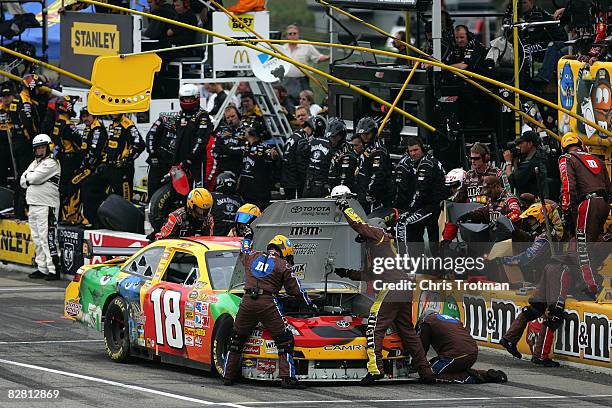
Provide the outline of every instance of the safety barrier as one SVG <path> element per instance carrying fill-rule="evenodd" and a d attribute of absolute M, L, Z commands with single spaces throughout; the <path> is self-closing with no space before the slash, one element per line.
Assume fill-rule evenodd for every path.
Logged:
<path fill-rule="evenodd" d="M 0 219 L 0 261 L 26 265 L 33 265 L 35 256 L 34 244 L 31 239 L 31 232 L 28 222 L 9 219 Z"/>

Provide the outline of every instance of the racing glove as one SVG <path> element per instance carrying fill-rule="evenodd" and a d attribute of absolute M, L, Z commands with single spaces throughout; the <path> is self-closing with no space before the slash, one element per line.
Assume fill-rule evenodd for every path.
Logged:
<path fill-rule="evenodd" d="M 336 206 L 343 212 L 349 208 L 350 208 L 350 206 L 347 200 L 343 198 L 340 198 L 335 201 Z"/>
<path fill-rule="evenodd" d="M 335 268 L 334 271 L 338 276 L 344 278 L 348 277 L 349 273 L 349 270 L 344 268 Z"/>

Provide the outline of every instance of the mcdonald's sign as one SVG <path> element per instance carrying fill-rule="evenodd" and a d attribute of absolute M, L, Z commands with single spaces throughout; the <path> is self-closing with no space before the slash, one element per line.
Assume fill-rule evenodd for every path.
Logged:
<path fill-rule="evenodd" d="M 244 49 L 240 49 L 235 51 L 233 59 L 233 64 L 236 65 L 239 63 L 241 65 L 247 64 L 250 65 L 250 62 L 248 52 Z"/>

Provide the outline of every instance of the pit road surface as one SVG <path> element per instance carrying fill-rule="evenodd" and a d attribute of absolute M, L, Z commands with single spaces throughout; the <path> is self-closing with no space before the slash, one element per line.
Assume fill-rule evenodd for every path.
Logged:
<path fill-rule="evenodd" d="M 494 368 L 504 370 L 510 379 L 506 384 L 462 385 L 425 385 L 409 382 L 377 385 L 367 388 L 345 384 L 312 386 L 305 390 L 282 390 L 275 384 L 249 383 L 224 388 L 219 378 L 201 371 L 140 360 L 127 364 L 115 364 L 105 356 L 101 334 L 62 317 L 65 281 L 48 282 L 28 279 L 25 273 L 4 270 L 0 274 L 0 407 L 59 407 L 66 408 L 89 407 L 126 407 L 131 408 L 216 406 L 237 407 L 412 407 L 430 406 L 435 407 L 589 407 L 612 406 L 612 375 L 588 371 L 570 367 L 538 369 L 526 359 L 520 361 L 498 352 L 481 349 L 477 367 L 483 369 Z M 22 398 L 42 395 L 38 390 L 59 391 L 58 398 Z"/>

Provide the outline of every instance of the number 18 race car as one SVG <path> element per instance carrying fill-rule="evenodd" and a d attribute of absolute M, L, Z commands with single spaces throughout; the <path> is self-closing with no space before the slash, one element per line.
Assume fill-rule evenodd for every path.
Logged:
<path fill-rule="evenodd" d="M 196 238 L 160 240 L 141 249 L 128 258 L 116 258 L 101 264 L 82 266 L 66 289 L 64 315 L 104 333 L 106 354 L 114 361 L 123 362 L 134 356 L 205 369 L 222 374 L 224 359 L 229 346 L 233 323 L 243 292 L 244 270 L 239 258 L 240 239 L 225 237 L 194 237 Z M 358 380 L 368 372 L 365 334 L 372 297 L 361 290 L 365 285 L 333 275 L 334 268 L 362 269 L 365 257 L 362 244 L 355 242 L 356 235 L 329 198 L 274 202 L 253 225 L 255 235 L 254 248 L 261 251 L 275 234 L 284 234 L 293 241 L 295 250 L 295 272 L 321 311 L 316 315 L 298 301 L 281 292 L 279 299 L 295 341 L 294 357 L 298 379 L 311 381 Z M 277 348 L 270 335 L 259 326 L 247 341 L 243 350 L 242 371 L 245 378 L 272 380 L 278 377 Z M 385 338 L 383 353 L 385 371 L 392 380 L 408 378 L 409 365 L 403 354 L 401 341 L 392 329 Z M 362 209 L 356 201 L 351 200 L 351 206 L 365 219 Z"/>

